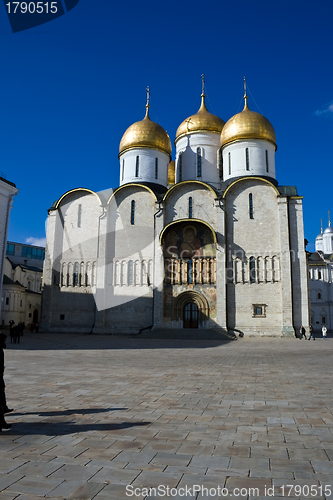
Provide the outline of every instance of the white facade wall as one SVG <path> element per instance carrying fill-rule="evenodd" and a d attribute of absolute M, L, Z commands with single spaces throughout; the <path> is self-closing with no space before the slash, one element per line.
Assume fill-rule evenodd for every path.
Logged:
<path fill-rule="evenodd" d="M 182 180 L 199 180 L 212 185 L 218 189 L 221 183 L 220 179 L 219 164 L 220 134 L 212 132 L 211 133 L 193 132 L 181 137 L 176 143 L 176 159 L 175 163 L 176 167 L 176 183 Z M 197 153 L 197 148 L 201 148 L 201 176 L 198 176 Z M 180 166 L 180 153 L 182 157 Z"/>
<path fill-rule="evenodd" d="M 243 140 L 233 142 L 224 146 L 222 151 L 223 161 L 223 180 L 226 181 L 233 178 L 244 176 L 263 176 L 275 179 L 275 147 L 271 142 L 263 140 L 247 140 Z M 248 148 L 248 155 L 249 159 L 248 166 L 249 169 L 247 171 L 246 150 Z M 266 165 L 266 150 L 268 157 L 268 168 Z"/>
<path fill-rule="evenodd" d="M 4 270 L 3 269 L 6 252 L 7 236 L 8 234 L 9 218 L 13 200 L 13 197 L 18 193 L 18 189 L 11 183 L 9 183 L 4 179 L 0 178 L 0 317 L 1 319 L 2 300 L 1 302 L 2 294 L 2 286 Z"/>
<path fill-rule="evenodd" d="M 119 156 L 120 162 L 120 187 L 124 184 L 133 182 L 140 183 L 155 183 L 167 187 L 168 167 L 170 160 L 169 155 L 161 151 L 147 148 L 135 148 L 124 152 L 124 153 Z M 158 162 L 158 174 L 156 179 L 156 177 L 156 158 Z M 138 176 L 136 176 L 137 168 L 137 156 L 139 160 Z"/>

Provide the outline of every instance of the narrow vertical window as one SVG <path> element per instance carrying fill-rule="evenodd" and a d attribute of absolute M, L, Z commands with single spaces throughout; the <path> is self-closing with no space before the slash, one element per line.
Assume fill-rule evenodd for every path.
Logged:
<path fill-rule="evenodd" d="M 251 283 L 255 283 L 256 279 L 255 278 L 255 259 L 254 257 L 250 257 L 250 281 Z"/>
<path fill-rule="evenodd" d="M 219 151 L 219 178 L 221 182 L 223 179 L 223 157 L 221 149 Z"/>
<path fill-rule="evenodd" d="M 249 161 L 249 150 L 250 149 L 246 148 L 246 170 L 250 170 Z"/>
<path fill-rule="evenodd" d="M 189 214 L 189 218 L 192 218 L 193 214 L 193 202 L 192 197 L 189 197 L 189 212 L 188 210 Z"/>
<path fill-rule="evenodd" d="M 190 259 L 188 262 L 188 284 L 192 284 L 193 282 L 193 261 Z"/>
<path fill-rule="evenodd" d="M 132 285 L 133 283 L 133 262 L 131 259 L 128 264 L 128 285 Z"/>
<path fill-rule="evenodd" d="M 197 148 L 197 177 L 201 177 L 202 175 L 202 161 L 201 148 Z"/>
<path fill-rule="evenodd" d="M 268 154 L 268 150 L 265 151 L 266 167 L 266 172 L 269 172 L 269 167 Z"/>
<path fill-rule="evenodd" d="M 137 156 L 136 159 L 136 164 L 135 177 L 139 177 L 139 156 Z"/>
<path fill-rule="evenodd" d="M 179 156 L 178 164 L 179 170 L 179 181 L 182 181 L 182 153 L 180 153 Z"/>
<path fill-rule="evenodd" d="M 122 165 L 122 180 L 124 180 L 124 171 L 125 165 L 125 161 L 123 158 Z"/>
<path fill-rule="evenodd" d="M 155 179 L 158 179 L 158 158 L 155 158 Z"/>
<path fill-rule="evenodd" d="M 135 219 L 135 202 L 133 199 L 131 202 L 131 225 L 134 225 Z"/>
<path fill-rule="evenodd" d="M 228 155 L 228 159 L 229 171 L 229 175 L 231 175 L 231 154 L 229 151 Z"/>
<path fill-rule="evenodd" d="M 77 227 L 80 228 L 81 228 L 81 224 L 82 210 L 82 206 L 80 203 L 78 206 L 78 218 Z"/>
<path fill-rule="evenodd" d="M 250 219 L 254 219 L 253 210 L 253 196 L 251 192 L 249 195 L 249 215 Z"/>
<path fill-rule="evenodd" d="M 79 269 L 79 264 L 77 262 L 74 264 L 73 281 L 73 286 L 77 286 L 78 285 Z"/>

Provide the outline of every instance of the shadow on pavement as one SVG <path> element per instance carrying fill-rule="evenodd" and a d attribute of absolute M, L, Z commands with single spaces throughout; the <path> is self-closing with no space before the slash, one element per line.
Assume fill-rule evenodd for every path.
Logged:
<path fill-rule="evenodd" d="M 140 338 L 127 335 L 103 335 L 79 333 L 29 333 L 24 334 L 23 338 L 19 344 L 11 344 L 7 342 L 7 350 L 118 350 L 130 349 L 135 350 L 158 349 L 169 349 L 210 348 L 228 344 L 235 340 L 223 339 L 150 339 Z"/>
<path fill-rule="evenodd" d="M 14 423 L 10 430 L 6 431 L 6 435 L 37 435 L 56 436 L 94 431 L 102 431 L 100 432 L 115 431 L 133 427 L 146 426 L 151 424 L 151 422 L 125 422 L 117 424 L 113 423 L 102 423 L 80 424 L 71 421 L 69 422 L 30 422 Z"/>
<path fill-rule="evenodd" d="M 61 416 L 82 415 L 86 415 L 90 414 L 110 412 L 113 411 L 126 410 L 129 408 L 109 408 L 105 409 L 99 408 L 94 409 L 90 408 L 88 409 L 71 409 L 59 411 L 49 411 L 27 412 L 22 413 L 13 411 L 10 415 L 16 416 L 31 415 L 38 415 L 47 417 L 48 416 Z"/>

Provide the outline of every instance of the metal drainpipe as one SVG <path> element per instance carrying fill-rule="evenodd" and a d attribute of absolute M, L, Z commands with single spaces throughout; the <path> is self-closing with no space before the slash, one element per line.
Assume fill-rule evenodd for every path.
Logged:
<path fill-rule="evenodd" d="M 158 209 L 154 214 L 154 268 L 155 266 L 155 253 L 156 239 L 155 235 L 156 231 L 156 215 L 164 209 L 160 206 L 163 202 L 162 200 L 158 202 L 159 203 L 159 207 Z M 154 324 L 154 286 L 153 287 L 153 298 L 152 317 L 152 327 Z M 153 281 L 154 282 L 155 279 L 155 273 L 154 271 Z M 155 284 L 153 283 L 153 285 Z"/>

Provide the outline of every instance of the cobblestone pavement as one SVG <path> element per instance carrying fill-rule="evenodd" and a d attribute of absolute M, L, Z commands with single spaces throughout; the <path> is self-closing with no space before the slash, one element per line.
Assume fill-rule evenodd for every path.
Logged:
<path fill-rule="evenodd" d="M 19 344 L 9 344 L 5 354 L 7 394 L 8 402 L 16 410 L 6 418 L 13 425 L 11 430 L 0 432 L 0 500 L 73 499 L 120 500 L 125 498 L 163 498 L 163 492 L 174 498 L 302 498 L 333 498 L 329 491 L 333 488 L 333 376 L 332 365 L 333 341 L 318 339 L 314 341 L 273 338 L 268 339 L 250 338 L 230 342 L 150 340 L 106 336 L 33 334 L 26 333 Z"/>

